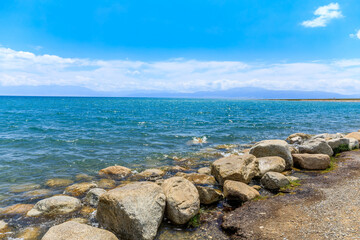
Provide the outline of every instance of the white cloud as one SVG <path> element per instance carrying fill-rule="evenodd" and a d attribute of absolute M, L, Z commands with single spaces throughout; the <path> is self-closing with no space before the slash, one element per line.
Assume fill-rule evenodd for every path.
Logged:
<path fill-rule="evenodd" d="M 340 7 L 338 3 L 331 3 L 328 5 L 322 6 L 315 10 L 314 15 L 319 17 L 317 17 L 311 20 L 303 21 L 302 24 L 303 26 L 308 27 L 314 28 L 315 27 L 325 27 L 329 23 L 331 19 L 341 18 L 342 14 L 340 10 Z"/>
<path fill-rule="evenodd" d="M 331 62 L 325 61 L 285 63 L 247 63 L 235 61 L 205 61 L 178 59 L 152 62 L 144 61 L 84 59 L 76 58 L 64 58 L 53 55 L 37 55 L 33 53 L 14 50 L 0 47 L 0 86 L 31 86 L 52 85 L 85 87 L 97 91 L 127 92 L 137 90 L 151 90 L 185 92 L 227 89 L 238 87 L 259 87 L 278 90 L 317 90 L 342 93 L 343 94 L 355 94 L 360 92 L 360 59 L 345 59 Z"/>
<path fill-rule="evenodd" d="M 355 38 L 360 39 L 360 30 L 359 30 L 354 34 L 350 34 L 350 36 L 351 38 Z"/>

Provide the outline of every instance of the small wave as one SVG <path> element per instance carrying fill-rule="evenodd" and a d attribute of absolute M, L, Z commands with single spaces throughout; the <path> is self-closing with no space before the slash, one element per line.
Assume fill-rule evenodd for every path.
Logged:
<path fill-rule="evenodd" d="M 207 137 L 205 136 L 201 137 L 192 137 L 194 138 L 190 141 L 188 142 L 191 144 L 201 144 L 199 145 L 206 143 L 207 143 Z"/>

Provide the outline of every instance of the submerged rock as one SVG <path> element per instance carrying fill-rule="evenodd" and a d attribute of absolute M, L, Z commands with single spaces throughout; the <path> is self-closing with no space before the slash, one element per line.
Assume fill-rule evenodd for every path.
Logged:
<path fill-rule="evenodd" d="M 131 169 L 121 166 L 111 166 L 100 170 L 99 173 L 99 175 L 103 177 L 107 177 L 117 179 L 121 179 L 126 177 L 130 175 L 131 173 Z"/>
<path fill-rule="evenodd" d="M 116 181 L 112 179 L 108 179 L 104 178 L 106 179 L 101 179 L 97 182 L 96 183 L 97 187 L 99 188 L 103 188 L 108 189 L 117 187 L 116 186 Z"/>
<path fill-rule="evenodd" d="M 85 174 L 77 174 L 75 178 L 77 182 L 78 181 L 89 181 L 93 180 L 93 177 L 89 175 Z"/>
<path fill-rule="evenodd" d="M 180 172 L 175 175 L 176 176 L 178 176 L 183 177 L 188 180 L 195 184 L 208 185 L 215 185 L 216 183 L 216 181 L 214 177 L 210 175 L 203 174 L 197 173 L 180 173 Z"/>
<path fill-rule="evenodd" d="M 221 191 L 217 189 L 211 188 L 213 187 L 196 186 L 197 189 L 199 194 L 200 202 L 202 204 L 208 205 L 211 204 L 215 203 L 219 201 L 223 198 L 223 195 Z"/>
<path fill-rule="evenodd" d="M 258 158 L 260 174 L 259 175 L 260 177 L 264 175 L 267 172 L 271 172 L 269 171 L 276 172 L 282 172 L 285 170 L 285 166 L 286 164 L 284 159 L 280 157 L 274 156 L 270 156 L 272 157 L 266 157 Z"/>
<path fill-rule="evenodd" d="M 85 201 L 90 205 L 94 207 L 97 207 L 99 199 L 101 195 L 107 192 L 106 190 L 99 188 L 94 188 L 90 190 L 89 190 L 87 194 L 86 195 Z"/>
<path fill-rule="evenodd" d="M 31 240 L 38 239 L 40 237 L 41 233 L 41 228 L 39 227 L 29 227 L 24 229 L 16 235 L 17 240 L 18 239 L 27 240 Z"/>
<path fill-rule="evenodd" d="M 32 199 L 36 199 L 45 197 L 46 196 L 50 196 L 52 193 L 52 191 L 48 189 L 36 189 L 38 190 L 34 190 L 27 192 L 26 191 L 23 195 L 24 197 L 28 197 Z"/>
<path fill-rule="evenodd" d="M 176 224 L 184 224 L 186 223 L 199 212 L 200 206 L 200 202 L 198 190 L 196 188 L 190 181 L 182 177 L 171 177 L 173 178 L 166 179 L 162 185 L 162 187 L 166 197 L 166 214 L 169 220 Z"/>
<path fill-rule="evenodd" d="M 325 154 L 329 156 L 332 156 L 333 154 L 333 150 L 325 140 L 318 138 L 320 139 L 314 139 L 306 142 L 298 148 L 300 153 L 319 154 Z"/>
<path fill-rule="evenodd" d="M 67 196 L 52 196 L 54 197 L 47 198 L 40 201 L 36 203 L 34 207 L 27 213 L 27 216 L 31 217 L 35 217 L 43 215 L 48 216 L 63 214 L 67 214 L 75 211 L 81 208 L 81 201 L 78 199 L 73 197 Z"/>
<path fill-rule="evenodd" d="M 226 180 L 224 184 L 224 195 L 227 199 L 237 201 L 243 202 L 251 200 L 259 196 L 260 196 L 259 192 L 252 187 L 251 187 L 244 183 L 236 181 L 228 180 Z"/>
<path fill-rule="evenodd" d="M 322 154 L 294 154 L 293 157 L 295 166 L 297 166 L 301 168 L 301 169 L 314 170 L 323 170 L 329 167 L 330 165 L 330 158 L 328 155 Z"/>
<path fill-rule="evenodd" d="M 249 183 L 253 177 L 259 174 L 259 169 L 258 162 L 255 156 L 248 154 L 243 155 L 232 155 L 219 159 L 212 163 L 211 168 L 211 172 L 215 177 L 220 184 L 223 184 L 225 180 L 229 180 L 240 181 L 245 183 Z"/>
<path fill-rule="evenodd" d="M 68 186 L 65 190 L 65 194 L 66 194 L 78 197 L 83 195 L 88 191 L 93 188 L 95 188 L 98 186 L 94 183 L 89 182 L 85 182 L 83 183 L 79 183 Z"/>
<path fill-rule="evenodd" d="M 210 175 L 211 173 L 211 169 L 208 167 L 203 167 L 197 170 L 197 172 L 201 174 L 203 174 Z"/>
<path fill-rule="evenodd" d="M 7 216 L 20 215 L 24 215 L 34 207 L 34 205 L 32 204 L 18 204 L 10 206 L 9 206 L 5 208 L 1 209 L 0 210 L 0 216 Z"/>
<path fill-rule="evenodd" d="M 290 183 L 289 179 L 287 177 L 280 173 L 274 172 L 267 172 L 261 179 L 261 183 L 266 189 L 273 190 L 277 190 L 283 187 L 284 187 Z"/>
<path fill-rule="evenodd" d="M 54 178 L 55 179 L 50 179 L 44 184 L 47 186 L 52 188 L 63 187 L 71 185 L 74 181 L 70 180 L 70 179 Z"/>
<path fill-rule="evenodd" d="M 150 240 L 155 238 L 158 229 L 162 221 L 165 208 L 166 199 L 161 187 L 154 183 L 150 182 L 135 182 L 109 191 L 101 196 L 99 202 L 97 210 L 97 218 L 101 226 L 114 232 L 125 239 L 129 239 Z"/>
<path fill-rule="evenodd" d="M 42 240 L 118 240 L 118 238 L 112 233 L 106 230 L 89 226 L 89 225 L 79 223 L 75 221 L 70 221 L 54 226 L 49 229 L 47 233 L 43 236 Z"/>
<path fill-rule="evenodd" d="M 42 186 L 41 185 L 33 183 L 29 183 L 27 184 L 23 184 L 17 185 L 10 187 L 10 192 L 14 193 L 18 193 L 25 192 L 36 189 L 38 189 Z"/>
<path fill-rule="evenodd" d="M 258 158 L 272 156 L 276 156 L 280 157 L 284 159 L 286 164 L 286 169 L 290 169 L 292 167 L 293 163 L 291 152 L 289 145 L 286 141 L 280 140 L 265 140 L 255 144 L 250 150 L 250 154 L 252 154 Z"/>

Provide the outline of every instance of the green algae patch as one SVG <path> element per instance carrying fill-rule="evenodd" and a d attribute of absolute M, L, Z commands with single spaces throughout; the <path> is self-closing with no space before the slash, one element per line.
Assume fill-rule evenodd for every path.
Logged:
<path fill-rule="evenodd" d="M 200 226 L 201 225 L 200 220 L 200 213 L 198 214 L 193 217 L 192 217 L 188 223 L 188 227 L 191 228 L 196 228 Z"/>
<path fill-rule="evenodd" d="M 335 156 L 340 153 L 342 152 L 349 151 L 350 151 L 349 145 L 347 144 L 340 144 L 342 145 L 338 145 L 340 146 L 334 149 L 333 150 Z"/>
<path fill-rule="evenodd" d="M 336 157 L 330 157 L 330 163 L 329 167 L 321 172 L 322 173 L 324 173 L 322 174 L 330 172 L 336 169 L 337 168 L 337 164 L 338 160 Z"/>
<path fill-rule="evenodd" d="M 294 181 L 289 181 L 291 182 L 287 185 L 279 189 L 279 192 L 288 192 L 293 191 L 296 187 L 301 186 L 300 180 L 296 180 Z"/>

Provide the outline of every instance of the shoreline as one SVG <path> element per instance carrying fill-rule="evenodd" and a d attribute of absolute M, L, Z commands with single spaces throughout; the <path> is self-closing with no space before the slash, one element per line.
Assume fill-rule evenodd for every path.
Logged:
<path fill-rule="evenodd" d="M 308 102 L 360 102 L 360 99 L 267 99 L 265 100 L 274 101 L 288 101 L 303 102 L 301 101 Z"/>

